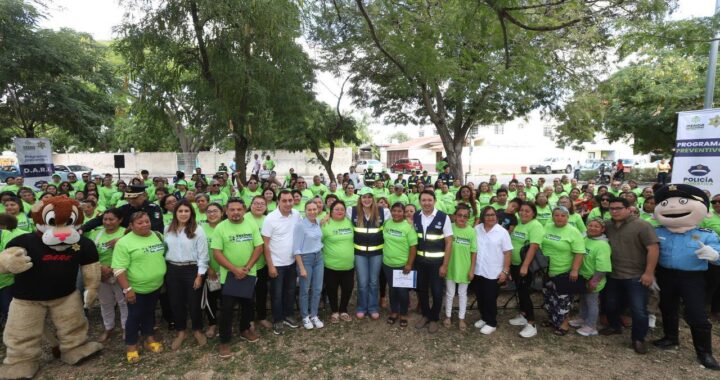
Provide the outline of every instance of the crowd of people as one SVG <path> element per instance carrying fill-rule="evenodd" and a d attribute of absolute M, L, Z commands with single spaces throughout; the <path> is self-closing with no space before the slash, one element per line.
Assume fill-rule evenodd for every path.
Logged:
<path fill-rule="evenodd" d="M 275 167 L 269 156 L 263 164 L 256 156 L 251 177 L 246 183 L 225 170 L 206 176 L 199 168 L 188 177 L 179 171 L 171 184 L 166 177 L 150 177 L 145 169 L 128 183 L 110 176 L 71 175 L 63 183 L 58 176 L 37 191 L 25 185 L 21 177 L 10 178 L 0 192 L 0 250 L 14 237 L 35 230 L 28 212 L 37 201 L 60 194 L 78 200 L 86 221 L 81 232 L 96 244 L 102 267 L 102 284 L 98 295 L 104 330 L 99 341 L 107 341 L 121 331 L 127 348 L 127 361 L 138 362 L 141 341 L 148 352 L 161 352 L 165 347 L 154 336 L 156 307 L 159 302 L 163 318 L 175 333 L 170 349 L 179 349 L 188 338 L 188 315 L 192 335 L 199 346 L 219 336 L 219 356 L 230 357 L 233 325 L 237 326 L 241 339 L 255 343 L 260 327 L 282 336 L 287 328 L 317 329 L 357 319 L 380 320 L 382 309 L 387 307 L 386 324 L 408 327 L 410 310 L 417 310 L 421 317 L 413 325 L 432 334 L 446 327 L 467 331 L 470 325 L 489 336 L 504 323 L 515 327 L 522 338 L 533 338 L 541 325 L 560 337 L 574 330 L 582 336 L 621 334 L 628 321 L 622 317 L 627 310 L 631 318 L 631 345 L 638 354 L 647 353 L 646 338 L 658 311 L 663 315 L 664 338 L 652 343 L 661 348 L 677 347 L 678 295 L 662 297 L 657 311 L 656 275 L 664 272 L 653 213 L 662 184 L 642 188 L 633 180 L 614 179 L 609 187 L 566 177 L 513 180 L 501 185 L 493 174 L 487 182 L 465 183 L 452 176 L 449 166 L 440 167 L 437 179 L 419 171 L 393 179 L 386 173 L 342 173 L 328 183 L 316 175 L 310 184 L 292 171 L 283 179 L 260 172 Z M 720 266 L 705 264 L 697 293 L 706 295 L 688 320 L 699 361 L 708 368 L 720 369 L 713 358 L 709 334 L 711 326 L 704 309 L 709 303 L 711 319 L 720 320 Z M 498 294 L 511 281 L 518 298 L 519 313 L 508 321 L 498 322 Z M 720 232 L 720 195 L 707 195 L 712 207 L 702 226 L 714 231 L 715 243 Z M 6 317 L 12 294 L 12 274 L 0 276 L 0 314 Z M 540 321 L 531 295 L 540 281 L 547 319 Z M 469 293 L 474 294 L 481 318 L 471 324 L 466 321 Z M 323 299 L 331 311 L 324 321 L 319 309 Z M 356 294 L 353 314 L 349 306 L 354 290 Z M 457 320 L 452 321 L 457 294 Z M 413 290 L 418 302 L 410 305 Z M 296 292 L 300 317 L 296 319 Z M 266 313 L 269 295 L 271 314 Z M 120 315 L 118 330 L 116 309 Z"/>

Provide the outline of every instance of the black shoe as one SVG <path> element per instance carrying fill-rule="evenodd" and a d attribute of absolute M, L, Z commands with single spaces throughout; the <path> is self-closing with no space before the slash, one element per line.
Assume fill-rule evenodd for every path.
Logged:
<path fill-rule="evenodd" d="M 611 327 L 608 327 L 601 329 L 599 332 L 600 335 L 607 336 L 614 335 L 618 335 L 622 334 L 622 329 L 616 329 Z"/>
<path fill-rule="evenodd" d="M 637 354 L 639 354 L 643 355 L 647 353 L 647 348 L 645 342 L 641 341 L 632 341 L 632 346 L 634 350 Z"/>
<path fill-rule="evenodd" d="M 703 366 L 707 369 L 716 370 L 720 370 L 720 366 L 711 353 L 698 353 L 697 356 L 698 360 L 701 364 Z"/>
<path fill-rule="evenodd" d="M 292 317 L 286 317 L 283 321 L 285 325 L 286 325 L 289 327 L 294 329 L 299 327 L 299 325 L 297 321 Z"/>
<path fill-rule="evenodd" d="M 283 322 L 277 322 L 273 323 L 273 334 L 278 335 L 283 335 L 284 333 L 284 327 Z"/>
<path fill-rule="evenodd" d="M 680 345 L 677 339 L 672 339 L 667 337 L 663 337 L 663 338 L 654 341 L 653 344 L 656 347 L 663 349 L 669 349 L 676 348 Z"/>

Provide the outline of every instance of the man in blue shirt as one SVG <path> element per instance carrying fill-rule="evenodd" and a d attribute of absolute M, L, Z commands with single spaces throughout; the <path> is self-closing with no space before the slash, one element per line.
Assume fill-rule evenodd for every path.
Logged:
<path fill-rule="evenodd" d="M 705 285 L 704 276 L 709 264 L 720 265 L 720 240 L 714 231 L 697 227 L 708 214 L 709 198 L 701 189 L 689 185 L 679 184 L 671 184 L 658 190 L 654 196 L 657 205 L 653 214 L 661 225 L 656 231 L 660 244 L 660 253 L 656 276 L 660 290 L 660 307 L 662 315 L 664 337 L 652 343 L 656 346 L 665 349 L 679 346 L 678 334 L 679 320 L 678 315 L 680 298 L 684 302 L 685 319 L 690 327 L 694 346 L 698 360 L 707 369 L 720 370 L 720 366 L 712 354 L 712 326 L 705 311 Z"/>

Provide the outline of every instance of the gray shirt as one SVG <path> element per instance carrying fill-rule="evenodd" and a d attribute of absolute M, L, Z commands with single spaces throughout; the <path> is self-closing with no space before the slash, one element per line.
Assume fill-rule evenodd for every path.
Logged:
<path fill-rule="evenodd" d="M 609 241 L 612 251 L 611 259 L 612 263 L 612 270 L 610 277 L 616 279 L 629 279 L 641 277 L 645 270 L 647 262 L 647 247 L 659 242 L 653 226 L 649 223 L 635 216 L 631 216 L 616 227 L 614 220 L 605 221 L 606 235 Z"/>

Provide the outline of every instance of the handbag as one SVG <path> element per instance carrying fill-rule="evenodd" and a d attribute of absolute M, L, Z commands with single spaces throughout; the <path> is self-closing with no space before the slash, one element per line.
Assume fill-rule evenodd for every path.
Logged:
<path fill-rule="evenodd" d="M 221 289 L 221 284 L 220 282 L 219 277 L 215 279 L 206 278 L 205 283 L 207 287 L 209 292 L 213 292 Z"/>
<path fill-rule="evenodd" d="M 549 267 L 549 258 L 543 254 L 541 249 L 538 247 L 531 262 L 528 267 L 528 273 L 534 274 L 539 271 L 546 271 Z M 530 244 L 527 240 L 520 251 L 520 257 L 522 262 L 524 262 L 528 251 L 530 247 Z"/>

